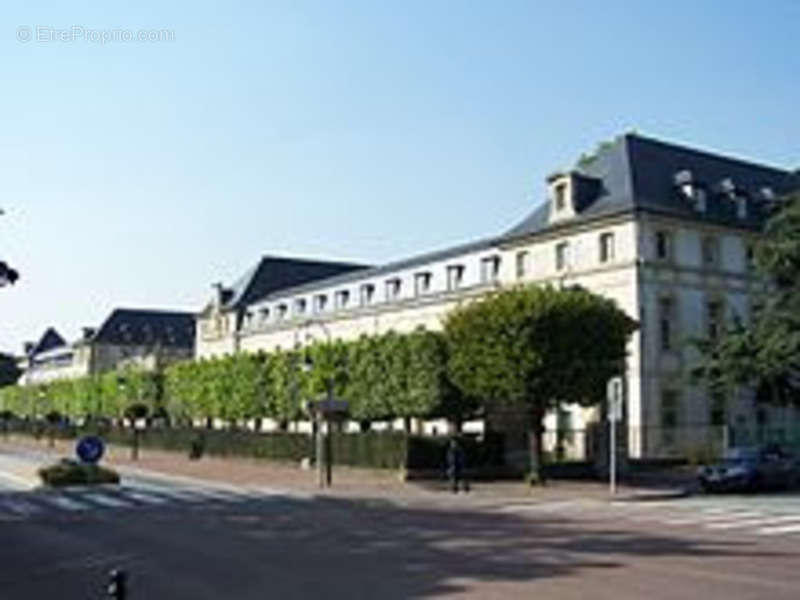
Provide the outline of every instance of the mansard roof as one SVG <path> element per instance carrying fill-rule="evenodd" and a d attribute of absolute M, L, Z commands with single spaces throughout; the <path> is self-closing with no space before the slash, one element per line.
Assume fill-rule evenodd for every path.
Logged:
<path fill-rule="evenodd" d="M 132 309 L 115 309 L 91 338 L 92 343 L 139 346 L 156 346 L 192 349 L 195 342 L 195 325 L 194 314 L 190 312 Z"/>
<path fill-rule="evenodd" d="M 592 186 L 579 186 L 579 192 L 586 192 L 576 198 L 576 216 L 550 225 L 550 202 L 544 202 L 503 236 L 509 238 L 528 235 L 586 220 L 627 212 L 644 211 L 693 220 L 749 229 L 760 229 L 770 209 L 764 190 L 771 190 L 777 197 L 797 188 L 796 177 L 786 170 L 668 143 L 636 134 L 625 134 L 606 144 L 602 144 L 594 154 L 582 157 L 570 172 L 582 180 L 597 182 Z M 698 213 L 682 195 L 677 184 L 681 177 L 706 192 L 706 210 Z M 737 218 L 735 205 L 729 200 L 732 191 L 749 199 L 748 214 L 744 219 Z"/>
<path fill-rule="evenodd" d="M 292 287 L 277 289 L 260 299 L 269 301 L 275 298 L 303 294 L 323 288 L 348 284 L 357 281 L 365 281 L 371 278 L 401 271 L 462 255 L 490 248 L 496 244 L 496 238 L 486 238 L 477 241 L 421 254 L 373 267 L 350 271 L 339 275 L 313 281 Z"/>
<path fill-rule="evenodd" d="M 368 265 L 350 263 L 268 256 L 263 256 L 257 265 L 248 270 L 229 290 L 224 290 L 224 308 L 236 308 L 251 304 L 275 292 L 307 283 L 336 276 L 345 273 L 365 269 Z"/>

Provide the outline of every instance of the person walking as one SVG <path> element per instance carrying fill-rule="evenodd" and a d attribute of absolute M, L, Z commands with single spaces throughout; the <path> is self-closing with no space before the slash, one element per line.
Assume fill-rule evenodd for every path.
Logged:
<path fill-rule="evenodd" d="M 447 474 L 451 484 L 452 493 L 457 493 L 460 485 L 464 492 L 470 491 L 464 475 L 465 469 L 465 454 L 461 446 L 456 438 L 452 438 L 449 443 L 446 456 Z"/>

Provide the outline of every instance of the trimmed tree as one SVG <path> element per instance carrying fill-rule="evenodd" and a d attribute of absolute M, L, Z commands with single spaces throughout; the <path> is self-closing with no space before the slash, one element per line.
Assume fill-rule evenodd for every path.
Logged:
<path fill-rule="evenodd" d="M 559 290 L 549 287 L 520 286 L 500 291 L 455 309 L 445 320 L 445 332 L 449 354 L 448 369 L 452 380 L 467 397 L 480 398 L 484 403 L 512 405 L 528 413 L 531 427 L 530 460 L 532 481 L 541 481 L 543 419 L 548 411 L 556 410 L 561 403 L 575 403 L 585 406 L 596 405 L 605 399 L 607 380 L 623 371 L 627 342 L 637 326 L 614 302 L 579 288 Z"/>

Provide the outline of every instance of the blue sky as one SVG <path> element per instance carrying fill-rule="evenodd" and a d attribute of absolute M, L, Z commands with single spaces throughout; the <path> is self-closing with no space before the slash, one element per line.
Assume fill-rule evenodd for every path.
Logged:
<path fill-rule="evenodd" d="M 773 0 L 769 3 L 745 2 L 363 2 L 137 2 L 3 3 L 0 35 L 0 208 L 0 256 L 21 270 L 18 286 L 0 289 L 0 349 L 16 351 L 52 324 L 71 338 L 85 325 L 98 325 L 114 306 L 201 309 L 215 280 L 231 281 L 265 253 L 381 262 L 496 233 L 510 226 L 543 199 L 545 175 L 626 129 L 792 168 L 800 167 L 800 55 L 796 39 L 800 2 Z M 164 42 L 18 41 L 19 27 L 81 28 L 93 38 L 115 30 L 168 30 L 175 38 Z"/>

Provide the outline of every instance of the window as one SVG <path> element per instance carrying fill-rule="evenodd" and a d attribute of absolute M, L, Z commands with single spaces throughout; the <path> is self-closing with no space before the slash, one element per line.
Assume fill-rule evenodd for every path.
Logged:
<path fill-rule="evenodd" d="M 287 304 L 283 303 L 282 303 L 277 306 L 277 311 L 276 316 L 278 320 L 282 320 L 286 317 L 288 312 L 288 308 Z"/>
<path fill-rule="evenodd" d="M 319 294 L 314 297 L 314 312 L 318 313 L 323 312 L 327 309 L 327 305 L 328 299 L 327 295 L 323 294 Z"/>
<path fill-rule="evenodd" d="M 294 309 L 295 315 L 301 315 L 305 314 L 307 306 L 307 302 L 305 298 L 300 298 L 295 300 Z"/>
<path fill-rule="evenodd" d="M 528 271 L 528 267 L 529 253 L 526 251 L 521 251 L 516 254 L 516 275 L 517 279 L 521 279 L 525 277 Z"/>
<path fill-rule="evenodd" d="M 262 324 L 267 322 L 269 320 L 270 312 L 269 308 L 265 306 L 265 308 L 260 309 L 259 313 L 260 317 L 260 321 Z"/>
<path fill-rule="evenodd" d="M 335 303 L 336 309 L 342 309 L 347 308 L 349 301 L 350 294 L 349 290 L 341 290 L 335 293 Z"/>
<path fill-rule="evenodd" d="M 748 212 L 747 199 L 746 197 L 741 195 L 737 195 L 734 201 L 736 205 L 737 218 L 741 220 L 747 219 Z"/>
<path fill-rule="evenodd" d="M 709 416 L 709 423 L 713 426 L 724 426 L 726 423 L 726 398 L 724 394 L 719 392 L 713 392 L 710 397 Z"/>
<path fill-rule="evenodd" d="M 611 261 L 614 259 L 615 249 L 614 233 L 604 233 L 600 235 L 599 242 L 599 259 L 601 263 L 606 263 Z"/>
<path fill-rule="evenodd" d="M 755 256 L 755 246 L 751 243 L 747 243 L 745 250 L 745 259 L 746 269 L 749 271 L 753 271 L 756 265 Z"/>
<path fill-rule="evenodd" d="M 449 292 L 460 288 L 463 280 L 464 269 L 464 265 L 449 265 L 447 268 L 447 288 Z"/>
<path fill-rule="evenodd" d="M 672 350 L 673 346 L 673 337 L 672 324 L 674 316 L 674 303 L 672 298 L 665 297 L 659 300 L 659 326 L 660 346 L 661 350 L 666 351 Z"/>
<path fill-rule="evenodd" d="M 701 243 L 702 255 L 702 260 L 703 266 L 710 267 L 716 266 L 718 262 L 718 241 L 715 237 L 709 236 L 704 236 Z"/>
<path fill-rule="evenodd" d="M 500 262 L 500 257 L 495 255 L 490 257 L 483 258 L 481 262 L 481 283 L 492 283 L 496 282 L 499 276 Z"/>
<path fill-rule="evenodd" d="M 415 274 L 415 295 L 420 296 L 426 294 L 430 291 L 431 285 L 431 279 L 432 277 L 430 272 L 423 272 Z"/>
<path fill-rule="evenodd" d="M 360 288 L 360 301 L 362 306 L 367 306 L 373 302 L 374 296 L 375 286 L 372 284 L 363 284 Z"/>
<path fill-rule="evenodd" d="M 393 278 L 386 281 L 386 297 L 389 301 L 398 299 L 400 297 L 401 289 L 401 279 L 397 278 Z"/>
<path fill-rule="evenodd" d="M 662 390 L 661 397 L 661 414 L 662 440 L 668 445 L 674 443 L 675 428 L 679 425 L 679 414 L 680 410 L 678 393 L 674 390 Z"/>
<path fill-rule="evenodd" d="M 722 321 L 723 309 L 722 302 L 718 300 L 712 300 L 707 303 L 706 309 L 707 331 L 707 335 L 710 340 L 717 340 L 722 332 Z"/>
<path fill-rule="evenodd" d="M 661 230 L 655 233 L 655 242 L 656 258 L 659 260 L 669 260 L 671 253 L 671 236 L 669 232 Z"/>
<path fill-rule="evenodd" d="M 563 242 L 556 245 L 555 249 L 556 255 L 555 262 L 556 260 L 556 270 L 560 271 L 566 269 L 569 265 L 569 245 L 567 242 Z"/>
<path fill-rule="evenodd" d="M 563 182 L 557 184 L 554 188 L 554 197 L 555 207 L 557 211 L 561 211 L 566 207 L 567 193 L 567 182 Z"/>

